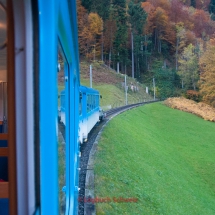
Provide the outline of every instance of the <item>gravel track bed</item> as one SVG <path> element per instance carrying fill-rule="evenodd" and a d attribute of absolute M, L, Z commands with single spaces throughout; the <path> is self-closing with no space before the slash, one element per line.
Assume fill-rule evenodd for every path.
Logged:
<path fill-rule="evenodd" d="M 79 189 L 80 187 L 79 193 L 79 197 L 80 199 L 84 199 L 85 195 L 85 183 L 87 167 L 90 151 L 97 136 L 97 135 L 107 120 L 106 118 L 105 120 L 96 125 L 92 130 L 88 136 L 88 140 L 87 142 L 82 144 L 80 150 L 81 151 L 80 166 L 79 166 L 81 169 L 79 173 Z M 79 207 L 78 214 L 80 215 L 84 215 L 84 203 L 83 201 L 79 201 Z"/>

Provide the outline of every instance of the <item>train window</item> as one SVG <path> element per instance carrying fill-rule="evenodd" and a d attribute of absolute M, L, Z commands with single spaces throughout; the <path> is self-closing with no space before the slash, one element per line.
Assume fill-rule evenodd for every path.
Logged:
<path fill-rule="evenodd" d="M 92 96 L 92 109 L 96 108 L 95 107 L 95 99 L 93 94 Z"/>
<path fill-rule="evenodd" d="M 65 190 L 66 182 L 66 117 L 67 112 L 66 105 L 67 105 L 66 98 L 66 85 L 65 66 L 66 62 L 60 45 L 59 44 L 58 55 L 58 74 L 57 78 L 58 88 L 58 177 L 59 197 L 59 214 L 65 214 L 66 206 L 66 198 L 64 188 Z"/>
<path fill-rule="evenodd" d="M 96 95 L 93 95 L 93 97 L 94 109 L 96 108 Z"/>
<path fill-rule="evenodd" d="M 91 110 L 95 109 L 94 108 L 94 99 L 92 94 L 91 96 Z"/>
<path fill-rule="evenodd" d="M 98 107 L 98 95 L 96 95 L 95 98 L 96 107 Z"/>
<path fill-rule="evenodd" d="M 87 112 L 90 112 L 91 108 L 91 95 L 87 95 Z"/>
<path fill-rule="evenodd" d="M 79 95 L 79 115 L 82 115 L 82 92 L 80 92 Z"/>

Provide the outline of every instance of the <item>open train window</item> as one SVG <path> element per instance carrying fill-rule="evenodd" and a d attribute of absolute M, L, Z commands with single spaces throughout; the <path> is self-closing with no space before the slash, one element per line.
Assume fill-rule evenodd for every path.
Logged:
<path fill-rule="evenodd" d="M 57 81 L 58 87 L 57 85 L 58 91 L 58 103 L 58 112 L 59 116 L 58 127 L 58 173 L 59 201 L 59 214 L 65 214 L 66 210 L 66 197 L 65 193 L 66 179 L 66 150 L 67 136 L 68 116 L 67 118 L 68 113 L 67 100 L 68 102 L 67 95 L 68 95 L 66 82 L 68 81 L 67 78 L 66 74 L 67 62 L 60 44 L 58 46 L 58 70 Z"/>

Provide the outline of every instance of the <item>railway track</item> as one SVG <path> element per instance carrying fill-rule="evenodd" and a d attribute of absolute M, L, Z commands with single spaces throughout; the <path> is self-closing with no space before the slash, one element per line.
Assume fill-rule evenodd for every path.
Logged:
<path fill-rule="evenodd" d="M 127 111 L 125 110 L 131 109 L 135 107 L 136 107 L 149 103 L 157 102 L 157 100 L 154 101 L 153 99 L 153 101 L 143 102 L 132 104 L 127 105 L 119 107 L 112 109 L 109 110 L 104 113 L 106 113 L 106 117 L 110 117 L 111 116 L 119 113 L 120 112 Z"/>
<path fill-rule="evenodd" d="M 106 116 L 105 119 L 93 128 L 88 137 L 88 142 L 81 145 L 80 149 L 81 153 L 80 163 L 79 168 L 80 166 L 79 179 L 79 189 L 80 187 L 78 200 L 79 202 L 79 210 L 78 214 L 80 215 L 93 214 L 94 208 L 94 204 L 90 203 L 85 204 L 86 195 L 85 190 L 86 181 L 87 171 L 91 171 L 88 164 L 90 153 L 97 136 L 103 127 L 111 118 L 120 113 L 133 108 L 146 104 L 150 103 L 157 102 L 157 99 L 156 101 L 152 100 L 154 101 L 143 102 L 134 104 L 127 105 L 109 110 L 105 112 Z"/>

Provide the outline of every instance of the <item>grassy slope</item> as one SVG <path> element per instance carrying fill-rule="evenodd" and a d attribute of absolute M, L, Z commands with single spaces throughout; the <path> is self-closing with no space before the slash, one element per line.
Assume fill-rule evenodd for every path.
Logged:
<path fill-rule="evenodd" d="M 100 92 L 103 98 L 101 101 L 101 106 L 103 106 L 103 109 L 108 109 L 107 105 L 113 107 L 125 105 L 125 94 L 124 89 L 121 84 L 121 82 L 124 82 L 124 78 L 121 74 L 117 74 L 114 70 L 110 70 L 110 69 L 98 63 L 94 63 L 93 65 L 92 63 L 93 73 L 93 88 L 98 89 Z M 128 94 L 128 102 L 129 104 L 152 99 L 153 98 L 145 93 L 145 89 L 142 84 L 137 84 L 136 80 L 129 77 L 127 77 L 127 84 L 133 83 L 134 84 L 139 86 L 139 92 L 132 92 L 129 87 Z M 89 64 L 85 62 L 81 62 L 80 66 L 81 76 L 81 84 L 86 86 L 90 86 L 89 75 Z"/>
<path fill-rule="evenodd" d="M 103 132 L 97 155 L 95 170 L 96 174 L 95 191 L 97 197 L 135 197 L 139 199 L 138 203 L 116 203 L 112 201 L 109 203 L 97 203 L 97 214 L 145 214 L 149 215 L 154 214 L 173 214 L 206 215 L 215 214 L 215 149 L 214 145 L 215 135 L 215 124 L 211 122 L 206 121 L 191 114 L 176 110 L 171 109 L 161 104 L 150 104 L 122 114 L 112 120 Z"/>

